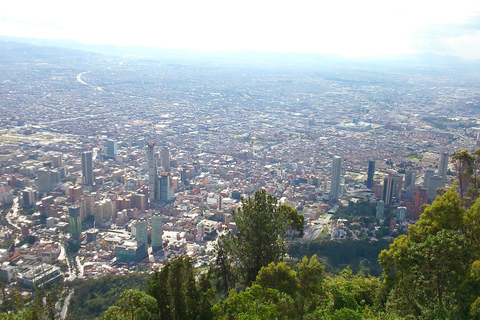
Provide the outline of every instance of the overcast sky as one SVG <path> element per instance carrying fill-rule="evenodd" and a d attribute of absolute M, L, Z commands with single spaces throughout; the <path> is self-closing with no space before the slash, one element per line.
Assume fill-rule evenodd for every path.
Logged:
<path fill-rule="evenodd" d="M 137 0 L 133 1 L 87 0 L 78 1 L 58 0 L 16 0 L 3 3 L 0 10 L 0 35 L 73 40 L 89 44 L 137 45 L 178 49 L 231 51 L 236 50 L 331 53 L 346 56 L 370 56 L 429 52 L 472 59 L 480 59 L 480 0 L 467 0 L 429 1 L 419 0 L 392 1 L 386 0 L 292 0 L 288 1 L 236 0 L 189 0 L 151 1 Z"/>

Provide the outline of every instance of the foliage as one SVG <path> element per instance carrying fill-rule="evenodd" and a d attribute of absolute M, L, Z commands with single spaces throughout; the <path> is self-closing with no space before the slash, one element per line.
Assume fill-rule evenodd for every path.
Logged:
<path fill-rule="evenodd" d="M 217 290 L 222 292 L 227 293 L 230 288 L 234 287 L 237 280 L 237 271 L 235 267 L 233 252 L 233 238 L 232 240 L 233 234 L 231 233 L 227 233 L 219 236 L 215 245 L 215 261 L 213 266 L 216 280 L 215 282 Z"/>
<path fill-rule="evenodd" d="M 390 245 L 390 249 L 382 251 L 379 258 L 384 269 L 385 287 L 388 293 L 387 304 L 402 314 L 422 318 L 470 318 L 473 314 L 469 310 L 474 307 L 473 303 L 479 294 L 478 284 L 472 279 L 471 268 L 478 256 L 478 247 L 476 246 L 477 220 L 480 203 L 476 204 L 466 211 L 461 205 L 460 199 L 454 186 L 433 202 L 431 206 L 427 207 L 416 224 L 410 227 L 409 234 L 400 236 Z"/>
<path fill-rule="evenodd" d="M 361 201 L 355 202 L 350 202 L 348 206 L 342 207 L 335 213 L 335 218 L 344 218 L 352 220 L 353 217 L 375 217 L 376 213 L 376 203 L 366 199 Z"/>
<path fill-rule="evenodd" d="M 74 288 L 74 293 L 71 298 L 67 318 L 70 319 L 94 319 L 99 317 L 111 306 L 115 305 L 122 292 L 127 289 L 137 289 L 142 290 L 145 288 L 147 276 L 140 274 L 125 276 L 115 276 L 109 275 L 96 279 L 80 280 L 82 279 L 75 280 L 72 284 Z"/>
<path fill-rule="evenodd" d="M 367 240 L 354 241 L 349 239 L 340 242 L 332 241 L 311 242 L 303 243 L 295 243 L 290 245 L 287 252 L 292 257 L 299 259 L 303 256 L 311 256 L 316 254 L 320 257 L 324 257 L 328 262 L 327 266 L 331 272 L 338 272 L 347 266 L 356 271 L 360 270 L 361 264 L 369 269 L 371 275 L 379 276 L 382 272 L 381 267 L 378 263 L 378 256 L 381 251 L 388 248 L 388 241 L 381 239 L 375 242 L 371 242 Z"/>
<path fill-rule="evenodd" d="M 263 266 L 267 266 L 271 262 L 278 262 L 282 260 L 286 251 L 286 245 L 285 238 L 287 231 L 291 224 L 288 217 L 295 214 L 295 211 L 285 204 L 277 205 L 277 200 L 274 196 L 267 195 L 265 190 L 260 190 L 255 193 L 254 197 L 244 198 L 241 199 L 242 206 L 237 211 L 233 211 L 233 217 L 238 229 L 238 233 L 232 237 L 232 254 L 238 262 L 239 270 L 245 284 L 249 284 L 254 281 L 258 273 Z"/>
<path fill-rule="evenodd" d="M 157 319 L 158 315 L 157 308 L 157 303 L 154 298 L 141 291 L 133 289 L 128 289 L 121 294 L 115 306 L 109 307 L 105 313 L 104 320 L 119 320 L 123 319 L 142 320 Z"/>
<path fill-rule="evenodd" d="M 153 273 L 148 280 L 146 293 L 151 296 L 156 300 L 159 317 L 159 319 L 200 319 L 211 319 L 212 313 L 213 299 L 215 295 L 215 291 L 212 285 L 211 276 L 211 271 L 206 272 L 199 275 L 197 281 L 195 276 L 191 258 L 187 257 L 179 257 L 165 265 L 161 271 Z"/>

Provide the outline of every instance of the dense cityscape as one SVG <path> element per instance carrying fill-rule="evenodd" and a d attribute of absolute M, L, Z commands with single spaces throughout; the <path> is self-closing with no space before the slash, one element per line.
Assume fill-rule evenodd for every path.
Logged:
<path fill-rule="evenodd" d="M 454 68 L 414 67 L 376 67 L 366 64 L 336 66 L 320 63 L 312 67 L 263 61 L 257 63 L 216 58 L 191 60 L 167 56 L 162 59 L 105 55 L 69 49 L 55 49 L 1 41 L 0 65 L 0 204 L 3 211 L 0 235 L 1 280 L 9 287 L 19 285 L 27 291 L 39 285 L 80 278 L 96 278 L 110 274 L 119 275 L 160 269 L 169 259 L 181 255 L 189 255 L 198 267 L 209 266 L 216 237 L 227 230 L 237 232 L 231 212 L 240 206 L 241 200 L 262 189 L 305 216 L 304 237 L 293 237 L 288 241 L 301 243 L 314 240 L 322 235 L 334 241 L 347 238 L 376 240 L 392 236 L 377 232 L 384 224 L 392 235 L 404 231 L 419 218 L 424 204 L 431 203 L 443 187 L 452 185 L 456 177 L 456 166 L 450 161 L 455 149 L 480 147 L 480 102 L 478 74 Z M 337 211 L 365 200 L 376 202 L 375 220 L 358 228 L 347 219 L 336 218 Z"/>

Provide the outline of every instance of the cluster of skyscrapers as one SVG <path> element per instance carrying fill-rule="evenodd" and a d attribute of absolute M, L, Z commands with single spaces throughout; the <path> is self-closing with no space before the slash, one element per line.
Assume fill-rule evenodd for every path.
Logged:
<path fill-rule="evenodd" d="M 410 217 L 417 219 L 421 209 L 420 208 L 422 204 L 435 200 L 437 193 L 437 189 L 445 187 L 447 173 L 448 171 L 449 153 L 442 153 L 439 160 L 437 172 L 429 168 L 424 171 L 423 185 L 416 186 L 416 171 L 412 169 L 406 169 L 404 174 L 396 173 L 389 173 L 383 180 L 383 185 L 379 184 L 375 184 L 374 178 L 375 170 L 375 160 L 370 160 L 368 164 L 366 187 L 374 192 L 378 200 L 377 207 L 378 220 L 382 220 L 378 217 L 383 217 L 384 207 L 393 205 L 397 203 L 401 200 L 407 207 L 401 206 L 398 212 L 399 219 L 405 219 L 404 216 L 407 216 L 407 208 L 410 208 L 409 213 Z M 331 183 L 330 188 L 330 196 L 333 202 L 336 202 L 341 196 L 342 187 L 340 182 L 341 178 L 341 164 L 342 160 L 338 155 L 333 158 Z"/>
<path fill-rule="evenodd" d="M 157 159 L 154 150 L 154 144 L 151 140 L 148 144 L 148 148 L 147 152 L 148 162 L 149 188 L 149 199 L 151 204 L 158 202 L 170 202 L 174 200 L 174 189 L 171 175 L 169 171 L 170 169 L 170 153 L 168 148 L 163 148 L 160 153 L 161 168 L 163 168 L 163 172 L 159 174 L 157 164 Z"/>

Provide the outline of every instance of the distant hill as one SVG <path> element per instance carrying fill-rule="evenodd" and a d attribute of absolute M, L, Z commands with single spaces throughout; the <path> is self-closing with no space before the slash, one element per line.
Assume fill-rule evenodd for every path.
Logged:
<path fill-rule="evenodd" d="M 130 56 L 135 59 L 152 60 L 181 60 L 193 62 L 208 62 L 258 64 L 269 66 L 283 65 L 298 66 L 318 66 L 335 67 L 335 66 L 378 69 L 391 68 L 397 69 L 406 68 L 446 68 L 464 72 L 480 72 L 480 60 L 469 60 L 454 56 L 443 56 L 432 53 L 427 53 L 391 56 L 356 58 L 348 58 L 337 55 L 310 53 L 289 53 L 267 52 L 211 52 L 136 46 L 90 45 L 68 40 L 25 38 L 5 36 L 0 36 L 0 61 L 13 58 L 12 56 L 21 57 L 32 53 L 35 45 L 35 56 L 41 58 L 55 56 L 64 58 L 73 57 L 79 59 L 100 58 L 98 54 L 121 57 Z M 84 51 L 82 55 L 76 50 Z"/>

